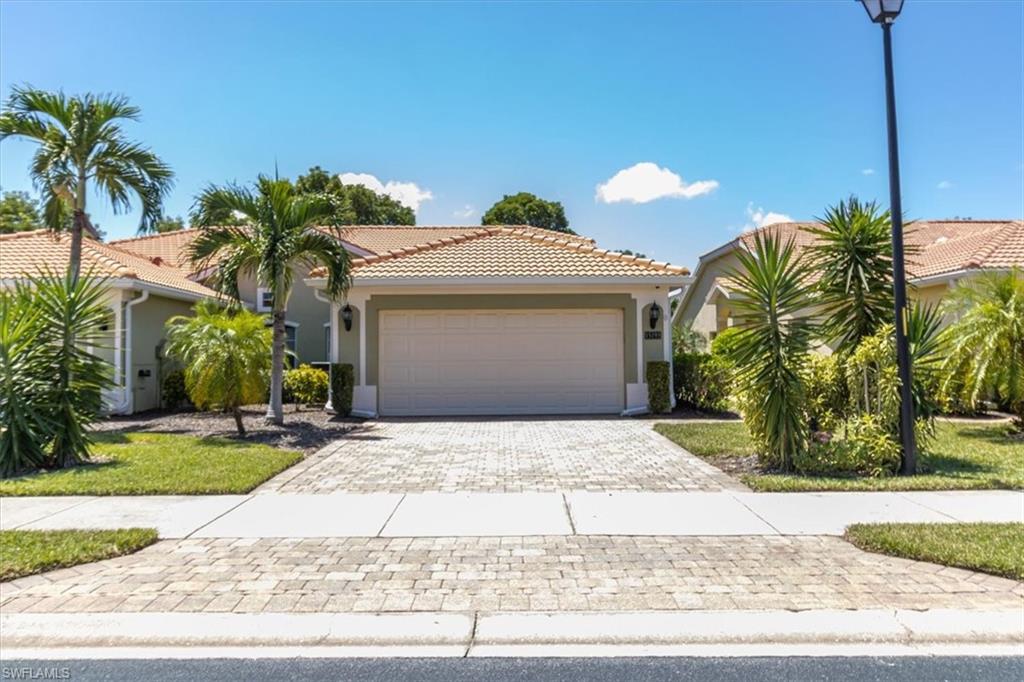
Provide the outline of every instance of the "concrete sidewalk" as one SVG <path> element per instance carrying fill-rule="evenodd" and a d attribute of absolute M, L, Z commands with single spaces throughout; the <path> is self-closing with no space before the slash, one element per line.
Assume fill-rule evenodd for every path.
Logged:
<path fill-rule="evenodd" d="M 666 613 L 567 613 L 283 614 L 8 614 L 0 617 L 4 656 L 120 656 L 119 652 L 146 648 L 151 656 L 162 656 L 184 647 L 194 656 L 223 656 L 221 652 L 249 646 L 248 655 L 268 655 L 255 647 L 289 648 L 305 655 L 366 655 L 370 654 L 452 656 L 673 654 L 714 647 L 719 656 L 734 646 L 794 654 L 855 648 L 892 654 L 934 652 L 969 646 L 1000 647 L 1004 653 L 1019 653 L 1024 640 L 1019 611 L 984 612 L 949 610 L 918 611 L 877 609 L 857 611 L 701 611 Z"/>
<path fill-rule="evenodd" d="M 1024 492 L 1006 491 L 786 493 L 720 492 L 417 493 L 404 495 L 387 493 L 277 494 L 208 496 L 66 497 L 0 498 L 0 529 L 47 529 L 155 527 L 163 538 L 282 538 L 605 535 L 673 535 L 677 536 L 762 535 L 840 535 L 848 524 L 863 522 L 891 522 L 1024 521 Z"/>

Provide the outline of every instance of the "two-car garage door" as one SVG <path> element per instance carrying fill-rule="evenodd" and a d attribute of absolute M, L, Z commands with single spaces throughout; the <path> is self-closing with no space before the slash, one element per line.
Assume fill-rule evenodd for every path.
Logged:
<path fill-rule="evenodd" d="M 511 309 L 507 310 L 451 310 L 381 311 L 379 321 L 379 410 L 382 415 L 463 415 L 617 413 L 624 405 L 623 360 L 623 315 L 619 309 Z"/>

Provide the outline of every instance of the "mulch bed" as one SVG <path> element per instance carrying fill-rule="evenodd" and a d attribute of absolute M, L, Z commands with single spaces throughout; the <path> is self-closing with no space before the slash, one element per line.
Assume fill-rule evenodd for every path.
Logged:
<path fill-rule="evenodd" d="M 301 451 L 309 455 L 358 427 L 365 420 L 329 414 L 320 409 L 308 408 L 298 411 L 291 405 L 285 405 L 284 426 L 263 423 L 267 406 L 251 405 L 243 409 L 243 422 L 247 433 L 244 439 L 238 436 L 234 420 L 230 414 L 214 412 L 180 411 L 173 412 L 153 411 L 124 416 L 112 416 L 94 425 L 94 430 L 101 432 L 144 432 L 171 433 L 201 437 L 220 437 L 239 441 L 264 444 L 284 449 Z"/>

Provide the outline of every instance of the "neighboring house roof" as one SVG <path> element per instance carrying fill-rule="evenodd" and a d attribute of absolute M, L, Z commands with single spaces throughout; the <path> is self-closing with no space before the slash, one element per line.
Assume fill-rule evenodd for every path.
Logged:
<path fill-rule="evenodd" d="M 447 236 L 414 246 L 353 260 L 353 273 L 356 278 L 416 279 L 420 278 L 449 279 L 484 278 L 651 278 L 680 278 L 688 274 L 688 269 L 651 260 L 600 249 L 590 240 L 528 227 L 480 227 L 456 236 Z M 311 271 L 312 278 L 325 276 L 322 267 Z"/>
<path fill-rule="evenodd" d="M 946 276 L 978 269 L 1004 269 L 1016 266 L 1024 268 L 1024 220 L 944 220 L 928 221 L 920 220 L 905 225 L 904 238 L 907 249 L 906 264 L 908 278 L 913 281 Z M 701 276 L 704 265 L 738 248 L 753 250 L 756 233 L 770 233 L 786 239 L 792 238 L 798 253 L 814 244 L 815 236 L 806 230 L 821 224 L 810 222 L 778 223 L 744 233 L 723 245 L 701 256 L 694 276 L 695 280 Z M 694 288 L 690 287 L 684 295 L 682 304 L 676 308 L 679 315 Z M 719 277 L 716 282 L 723 287 L 729 286 L 726 278 Z"/>
<path fill-rule="evenodd" d="M 108 278 L 135 280 L 140 283 L 168 289 L 195 297 L 217 296 L 216 292 L 188 278 L 183 270 L 168 264 L 161 264 L 113 245 L 100 242 L 87 236 L 83 239 L 81 272 Z M 48 270 L 57 273 L 64 272 L 69 259 L 71 236 L 68 232 L 52 232 L 45 229 L 0 235 L 0 279 L 12 280 L 40 274 Z"/>
<path fill-rule="evenodd" d="M 451 238 L 477 231 L 481 226 L 344 226 L 339 228 L 321 227 L 324 231 L 336 235 L 345 243 L 370 254 L 382 254 L 397 250 L 414 247 L 445 238 Z M 191 270 L 186 254 L 187 247 L 199 233 L 198 228 L 112 241 L 110 243 L 150 258 L 160 257 L 164 262 L 183 268 Z M 593 239 L 527 226 L 512 226 L 529 230 L 534 233 L 559 238 L 570 237 L 576 241 L 593 244 Z"/>
<path fill-rule="evenodd" d="M 1000 220 L 948 220 L 944 221 L 915 221 L 905 226 L 904 237 L 908 252 L 906 265 L 909 277 L 915 279 L 979 268 L 1008 268 L 1014 266 L 1024 266 L 1024 221 Z M 806 228 L 821 226 L 817 223 L 790 222 L 776 224 L 743 234 L 725 246 L 742 244 L 746 249 L 753 249 L 755 234 L 768 232 L 793 239 L 797 250 L 801 251 L 814 244 L 815 238 Z"/>

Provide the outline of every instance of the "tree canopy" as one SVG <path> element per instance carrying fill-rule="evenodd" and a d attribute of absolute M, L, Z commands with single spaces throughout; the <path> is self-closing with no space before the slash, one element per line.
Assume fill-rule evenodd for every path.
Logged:
<path fill-rule="evenodd" d="M 184 220 L 180 217 L 163 217 L 157 220 L 153 227 L 153 231 L 160 234 L 183 230 L 186 226 Z"/>
<path fill-rule="evenodd" d="M 415 225 L 415 214 L 413 210 L 388 196 L 380 194 L 362 185 L 347 185 L 342 183 L 337 175 L 328 172 L 318 166 L 314 166 L 304 175 L 300 175 L 295 182 L 295 190 L 299 194 L 319 196 L 329 201 L 333 207 L 332 221 L 334 225 Z"/>
<path fill-rule="evenodd" d="M 4 192 L 0 204 L 0 234 L 32 230 L 42 228 L 42 223 L 38 208 L 38 203 L 26 192 L 16 191 Z"/>
<path fill-rule="evenodd" d="M 570 227 L 561 202 L 547 201 L 527 192 L 520 192 L 513 195 L 506 195 L 485 212 L 482 219 L 482 225 L 527 225 L 572 234 L 576 234 Z"/>

